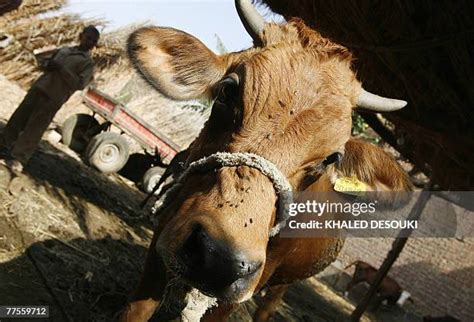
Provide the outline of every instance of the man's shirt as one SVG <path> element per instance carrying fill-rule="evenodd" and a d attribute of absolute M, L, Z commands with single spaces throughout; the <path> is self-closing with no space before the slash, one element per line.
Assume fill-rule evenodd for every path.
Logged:
<path fill-rule="evenodd" d="M 91 80 L 93 75 L 94 63 L 89 52 L 80 51 L 77 47 L 64 47 L 59 49 L 52 59 L 60 64 L 62 68 L 52 71 L 45 72 L 33 85 L 41 90 L 51 98 L 52 100 L 61 105 L 66 102 L 75 91 L 84 89 Z"/>

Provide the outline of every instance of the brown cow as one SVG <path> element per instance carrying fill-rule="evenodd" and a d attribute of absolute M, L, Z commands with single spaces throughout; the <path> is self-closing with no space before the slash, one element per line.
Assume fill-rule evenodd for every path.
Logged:
<path fill-rule="evenodd" d="M 385 276 L 380 285 L 377 291 L 376 308 L 382 303 L 385 302 L 390 305 L 399 305 L 400 307 L 404 304 L 406 300 L 411 300 L 410 295 L 407 291 L 404 291 L 398 283 L 392 278 L 388 276 Z M 355 265 L 355 270 L 352 279 L 348 284 L 344 295 L 347 297 L 350 290 L 356 285 L 360 283 L 365 282 L 371 285 L 375 280 L 377 269 L 365 262 L 358 260 L 347 266 L 346 269 Z"/>
<path fill-rule="evenodd" d="M 381 112 L 400 109 L 407 104 L 402 101 L 386 99 L 364 91 L 351 68 L 352 56 L 347 49 L 326 39 L 297 19 L 281 25 L 266 23 L 249 1 L 236 0 L 237 9 L 246 28 L 254 39 L 255 47 L 244 51 L 217 56 L 192 35 L 171 28 L 147 27 L 135 31 L 128 40 L 128 54 L 137 71 L 163 95 L 176 100 L 186 100 L 204 96 L 215 98 L 211 116 L 200 134 L 190 147 L 185 165 L 220 151 L 233 153 L 240 152 L 257 154 L 275 165 L 288 180 L 295 191 L 333 191 L 334 179 L 340 176 L 356 176 L 374 191 L 406 191 L 411 187 L 407 176 L 395 161 L 378 147 L 351 139 L 351 112 L 356 106 Z M 277 196 L 273 184 L 259 169 L 243 166 L 227 166 L 189 176 L 169 204 L 162 210 L 149 251 L 142 280 L 122 316 L 123 321 L 147 321 L 171 291 L 182 282 L 218 300 L 218 306 L 205 312 L 204 321 L 224 321 L 239 303 L 246 301 L 263 288 L 270 288 L 254 318 L 258 321 L 266 321 L 274 311 L 290 283 L 307 278 L 322 270 L 336 258 L 344 242 L 339 238 L 289 239 L 270 237 L 270 232 L 277 222 Z"/>

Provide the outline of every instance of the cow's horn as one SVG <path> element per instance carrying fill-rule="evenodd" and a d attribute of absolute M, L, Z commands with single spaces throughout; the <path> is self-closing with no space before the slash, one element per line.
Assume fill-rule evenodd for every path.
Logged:
<path fill-rule="evenodd" d="M 253 5 L 252 6 L 251 0 L 235 0 L 235 5 L 239 16 L 245 28 L 252 38 L 257 45 L 261 45 L 262 41 L 262 37 L 265 24 L 265 20 L 259 13 Z"/>
<path fill-rule="evenodd" d="M 402 100 L 387 98 L 376 95 L 369 92 L 363 89 L 362 90 L 357 103 L 357 107 L 378 112 L 388 112 L 395 111 L 401 109 L 407 105 L 407 102 Z"/>

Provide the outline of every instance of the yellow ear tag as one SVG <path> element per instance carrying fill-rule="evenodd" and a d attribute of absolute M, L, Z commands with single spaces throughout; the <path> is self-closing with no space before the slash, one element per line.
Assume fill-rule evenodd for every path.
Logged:
<path fill-rule="evenodd" d="M 343 193 L 354 195 L 359 195 L 368 190 L 366 184 L 357 179 L 354 175 L 353 177 L 341 177 L 337 179 L 334 186 L 334 190 Z"/>

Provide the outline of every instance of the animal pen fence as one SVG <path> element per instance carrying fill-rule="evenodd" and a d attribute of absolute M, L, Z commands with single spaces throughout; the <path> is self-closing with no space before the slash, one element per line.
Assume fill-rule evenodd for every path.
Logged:
<path fill-rule="evenodd" d="M 359 79 L 363 80 L 365 88 L 380 95 L 405 99 L 410 104 L 400 112 L 384 115 L 385 119 L 377 116 L 364 114 L 365 120 L 378 134 L 429 176 L 433 183 L 446 190 L 472 190 L 474 186 L 474 171 L 471 165 L 474 161 L 474 107 L 474 2 L 468 0 L 452 1 L 448 0 L 434 1 L 424 0 L 420 1 L 398 0 L 377 1 L 369 0 L 296 0 L 292 1 L 274 0 L 260 0 L 285 18 L 300 17 L 309 25 L 327 37 L 348 47 L 354 54 Z"/>

